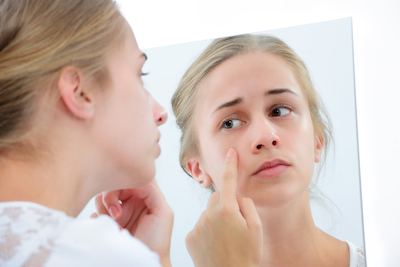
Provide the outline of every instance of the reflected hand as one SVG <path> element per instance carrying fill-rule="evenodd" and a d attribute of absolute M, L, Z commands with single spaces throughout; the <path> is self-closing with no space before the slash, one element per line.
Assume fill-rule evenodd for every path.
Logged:
<path fill-rule="evenodd" d="M 154 179 L 150 184 L 140 188 L 128 189 L 105 192 L 99 195 L 95 199 L 96 208 L 98 213 L 108 215 L 115 219 L 118 224 L 130 232 L 132 236 L 136 237 L 143 242 L 153 251 L 159 254 L 162 266 L 170 266 L 170 246 L 173 223 L 173 214 L 172 210 L 167 203 L 164 196 L 158 186 Z M 96 217 L 95 213 L 90 217 Z"/>
<path fill-rule="evenodd" d="M 186 245 L 194 263 L 198 267 L 203 266 L 207 267 L 260 266 L 262 258 L 262 250 L 263 246 L 262 237 L 262 229 L 261 222 L 253 202 L 250 198 L 236 197 L 237 183 L 237 153 L 232 149 L 230 149 L 225 160 L 225 167 L 222 178 L 221 185 L 221 190 L 213 193 L 210 197 L 206 209 L 202 214 L 199 220 L 192 231 L 186 236 Z"/>

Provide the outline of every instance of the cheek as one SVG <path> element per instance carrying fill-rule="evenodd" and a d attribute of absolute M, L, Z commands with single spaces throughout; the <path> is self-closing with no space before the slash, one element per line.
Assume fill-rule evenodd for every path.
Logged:
<path fill-rule="evenodd" d="M 299 128 L 296 132 L 292 132 L 292 135 L 285 139 L 288 146 L 293 154 L 295 162 L 301 171 L 300 171 L 304 176 L 308 177 L 312 177 L 314 166 L 315 155 L 314 154 L 314 135 L 312 125 L 304 128 Z"/>
<path fill-rule="evenodd" d="M 218 138 L 207 136 L 209 137 L 203 136 L 200 141 L 201 146 L 203 167 L 205 171 L 210 177 L 213 181 L 217 190 L 220 186 L 220 180 L 222 176 L 225 166 L 225 160 L 227 152 L 231 148 L 235 149 L 238 155 L 238 159 L 239 169 L 240 169 L 241 160 L 240 159 L 245 144 L 244 140 L 237 140 L 233 141 L 223 136 L 217 137 Z"/>
<path fill-rule="evenodd" d="M 224 164 L 225 156 L 229 148 L 222 142 L 218 142 L 218 140 L 212 140 L 209 138 L 205 138 L 210 141 L 203 142 L 201 146 L 202 156 L 203 167 L 205 172 L 210 176 L 214 183 L 218 186 L 218 181 L 222 174 L 224 169 Z"/>

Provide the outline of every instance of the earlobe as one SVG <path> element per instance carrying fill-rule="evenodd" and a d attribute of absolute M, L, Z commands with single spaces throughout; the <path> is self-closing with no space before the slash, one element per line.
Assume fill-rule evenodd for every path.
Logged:
<path fill-rule="evenodd" d="M 322 152 L 324 144 L 324 139 L 322 135 L 321 134 L 317 134 L 315 138 L 315 152 L 314 150 L 315 157 L 315 161 L 316 163 L 320 162 Z"/>
<path fill-rule="evenodd" d="M 83 81 L 83 77 L 79 70 L 72 66 L 68 66 L 62 70 L 58 80 L 58 87 L 60 94 L 61 98 L 67 109 L 70 112 L 76 117 L 80 119 L 86 120 L 92 118 L 94 114 L 94 105 L 92 97 L 86 89 Z"/>
<path fill-rule="evenodd" d="M 187 168 L 190 173 L 194 179 L 196 181 L 203 187 L 208 187 L 212 182 L 212 181 L 209 175 L 203 171 L 202 167 L 201 167 L 199 162 L 198 159 L 194 158 L 193 158 L 187 162 Z"/>

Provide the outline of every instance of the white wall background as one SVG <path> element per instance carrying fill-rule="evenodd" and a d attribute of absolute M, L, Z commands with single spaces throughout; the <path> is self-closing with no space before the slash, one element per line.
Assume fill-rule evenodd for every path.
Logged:
<path fill-rule="evenodd" d="M 353 17 L 354 56 L 355 60 L 355 82 L 356 86 L 361 175 L 366 252 L 368 266 L 400 266 L 400 260 L 400 230 L 398 226 L 400 217 L 399 199 L 400 177 L 398 166 L 400 146 L 399 90 L 400 34 L 400 1 L 396 0 L 282 0 L 278 1 L 262 0 L 204 0 L 200 1 L 188 0 L 148 0 L 142 1 L 118 0 L 134 31 L 139 45 L 142 49 L 214 38 L 230 35 L 274 29 L 347 17 Z"/>

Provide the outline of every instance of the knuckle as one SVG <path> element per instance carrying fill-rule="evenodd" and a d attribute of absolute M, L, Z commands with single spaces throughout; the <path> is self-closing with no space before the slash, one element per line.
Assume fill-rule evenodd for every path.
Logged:
<path fill-rule="evenodd" d="M 98 203 L 102 202 L 103 195 L 102 194 L 98 194 L 95 198 L 95 202 Z"/>
<path fill-rule="evenodd" d="M 192 243 L 193 243 L 194 237 L 193 231 L 192 231 L 188 233 L 185 239 L 185 241 L 186 247 L 191 247 Z"/>
<path fill-rule="evenodd" d="M 237 197 L 237 200 L 238 204 L 246 204 L 246 199 L 243 197 Z"/>
<path fill-rule="evenodd" d="M 208 225 L 212 225 L 213 223 L 213 218 L 209 213 L 205 213 L 207 214 L 204 214 L 203 218 L 204 224 Z"/>
<path fill-rule="evenodd" d="M 249 205 L 254 204 L 252 199 L 250 198 L 244 197 L 240 197 L 237 199 L 238 203 L 242 204 L 246 204 Z"/>
<path fill-rule="evenodd" d="M 219 212 L 221 216 L 222 219 L 229 219 L 232 215 L 232 211 L 229 207 L 225 206 L 221 206 L 219 210 Z"/>
<path fill-rule="evenodd" d="M 162 209 L 162 212 L 166 218 L 168 218 L 173 221 L 174 219 L 174 212 L 171 207 L 167 206 L 166 207 Z"/>
<path fill-rule="evenodd" d="M 230 169 L 225 169 L 225 170 L 222 176 L 222 179 L 229 179 L 233 176 L 235 175 L 233 171 Z"/>
<path fill-rule="evenodd" d="M 251 223 L 252 227 L 256 228 L 257 230 L 262 229 L 262 224 L 260 220 L 258 219 L 254 220 L 253 220 L 249 223 Z"/>
<path fill-rule="evenodd" d="M 165 201 L 162 206 L 162 208 L 167 214 L 172 215 L 174 214 L 173 210 Z"/>

